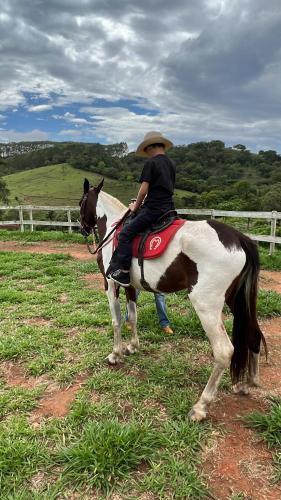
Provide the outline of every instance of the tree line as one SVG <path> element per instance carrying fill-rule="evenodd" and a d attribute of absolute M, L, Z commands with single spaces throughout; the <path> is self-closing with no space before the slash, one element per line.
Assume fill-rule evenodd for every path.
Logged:
<path fill-rule="evenodd" d="M 281 211 L 281 156 L 274 150 L 260 151 L 256 153 L 251 152 L 242 143 L 227 148 L 222 141 L 215 140 L 207 142 L 200 142 L 173 147 L 168 153 L 171 158 L 175 160 L 177 167 L 176 187 L 183 190 L 177 198 L 177 206 L 195 208 L 215 208 L 227 210 L 276 210 Z M 144 160 L 129 152 L 126 143 L 121 143 L 109 145 L 78 143 L 52 143 L 52 147 L 41 149 L 31 148 L 30 152 L 1 159 L 0 175 L 7 175 L 15 172 L 58 163 L 68 163 L 76 168 L 103 175 L 129 183 L 138 181 Z"/>

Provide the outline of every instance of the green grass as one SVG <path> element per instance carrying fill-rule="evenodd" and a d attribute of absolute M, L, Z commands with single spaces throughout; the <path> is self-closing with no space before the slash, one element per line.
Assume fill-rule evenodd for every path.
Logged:
<path fill-rule="evenodd" d="M 91 289 L 84 289 L 83 274 L 97 271 L 96 262 L 82 263 L 64 255 L 52 255 L 0 252 L 0 363 L 8 361 L 24 370 L 28 377 L 44 376 L 42 382 L 34 388 L 11 386 L 5 381 L 5 372 L 0 380 L 0 439 L 3 435 L 0 455 L 1 500 L 12 498 L 56 498 L 60 495 L 70 495 L 76 491 L 83 499 L 97 492 L 102 499 L 114 492 L 124 498 L 130 498 L 130 492 L 134 490 L 136 499 L 144 491 L 153 493 L 162 499 L 175 492 L 175 498 L 204 498 L 206 490 L 203 477 L 198 473 L 201 446 L 209 434 L 208 425 L 190 424 L 187 419 L 187 413 L 203 387 L 210 369 L 200 365 L 197 358 L 198 348 L 207 354 L 209 349 L 208 343 L 190 305 L 181 293 L 167 298 L 171 322 L 177 325 L 177 334 L 169 339 L 160 332 L 155 313 L 154 297 L 149 294 L 141 294 L 139 304 L 140 329 L 142 349 L 136 356 L 126 358 L 125 364 L 115 371 L 106 366 L 105 359 L 112 348 L 112 330 L 106 295 Z M 53 417 L 42 422 L 38 428 L 33 428 L 28 418 L 38 407 L 48 385 L 54 383 L 65 387 L 74 383 L 78 374 L 87 374 L 84 386 L 78 391 L 67 416 L 61 419 Z M 39 486 L 33 486 L 34 478 L 43 474 Z M 178 314 L 183 308 L 190 311 L 190 315 Z M 127 340 L 130 334 L 124 331 L 124 336 Z M 59 300 L 64 293 L 64 302 Z"/>
<path fill-rule="evenodd" d="M 145 462 L 149 462 L 154 455 L 156 450 L 161 446 L 165 446 L 166 442 L 164 435 L 152 428 L 151 423 L 141 424 L 134 422 L 124 424 L 120 423 L 116 420 L 108 420 L 105 422 L 92 422 L 85 425 L 81 438 L 73 444 L 61 451 L 61 460 L 64 467 L 64 481 L 68 484 L 83 484 L 87 483 L 88 486 L 97 488 L 108 493 L 112 489 L 112 485 L 115 481 L 127 479 L 130 472 Z"/>
<path fill-rule="evenodd" d="M 153 294 L 141 293 L 139 300 L 139 327 L 141 350 L 134 356 L 126 358 L 123 365 L 115 369 L 109 368 L 104 360 L 112 348 L 112 329 L 106 294 L 84 286 L 83 274 L 98 272 L 97 263 L 77 261 L 66 255 L 0 252 L 0 365 L 8 361 L 26 372 L 26 377 L 44 377 L 34 388 L 8 385 L 4 372 L 0 379 L 0 461 L 1 499 L 48 499 L 67 498 L 76 494 L 85 500 L 97 493 L 102 500 L 116 494 L 123 498 L 139 498 L 143 492 L 154 494 L 156 498 L 199 499 L 206 498 L 205 480 L 200 473 L 201 450 L 212 431 L 211 423 L 195 424 L 188 421 L 187 414 L 203 389 L 212 368 L 211 349 L 198 318 L 183 292 L 167 296 L 168 313 L 176 334 L 168 338 L 159 330 Z M 78 390 L 67 415 L 63 418 L 50 417 L 34 428 L 30 419 L 33 411 L 39 408 L 47 386 L 54 383 L 62 388 L 71 386 L 81 374 L 85 375 L 84 385 Z M 279 295 L 260 291 L 259 316 L 266 317 L 281 313 Z M 230 380 L 226 373 L 221 386 L 222 391 L 230 391 Z M 124 293 L 120 293 L 123 311 L 125 307 Z M 128 341 L 129 333 L 124 330 L 124 341 Z M 231 320 L 227 320 L 227 328 L 231 331 Z M 41 478 L 35 487 L 37 476 Z"/>
<path fill-rule="evenodd" d="M 257 306 L 258 317 L 266 317 L 281 316 L 281 295 L 275 291 L 271 291 L 260 290 L 258 295 Z"/>
<path fill-rule="evenodd" d="M 274 479 L 277 481 L 281 480 L 281 398 L 273 398 L 271 401 L 271 408 L 269 414 L 264 414 L 258 411 L 254 412 L 247 417 L 246 421 L 250 427 L 254 429 L 261 434 L 263 438 L 267 443 L 269 448 L 273 450 L 274 455 L 273 458 L 275 466 L 275 475 Z"/>
<path fill-rule="evenodd" d="M 65 243 L 84 243 L 84 238 L 79 232 L 70 234 L 71 233 L 60 231 L 45 231 L 37 230 L 33 232 L 27 231 L 23 232 L 17 231 L 19 230 L 12 231 L 4 229 L 0 229 L 0 241 L 18 241 L 24 243 L 30 244 L 42 241 L 55 241 Z"/>
<path fill-rule="evenodd" d="M 50 457 L 45 438 L 42 434 L 37 432 L 29 425 L 24 417 L 12 417 L 7 421 L 2 421 L 0 428 L 0 481 L 1 499 L 15 498 L 21 494 L 21 487 L 27 483 L 34 474 L 47 468 Z"/>
<path fill-rule="evenodd" d="M 102 176 L 97 174 L 93 174 L 88 171 L 78 170 L 67 164 L 58 164 L 37 168 L 8 175 L 4 177 L 11 194 L 11 202 L 14 203 L 17 196 L 22 203 L 37 205 L 45 204 L 54 205 L 69 205 L 73 206 L 77 205 L 83 193 L 83 188 L 84 178 L 87 177 L 93 185 L 97 185 L 100 181 Z M 112 179 L 106 178 L 104 186 L 107 192 L 116 196 L 121 200 L 128 202 L 131 196 L 135 195 L 136 187 L 131 183 L 126 183 Z"/>
<path fill-rule="evenodd" d="M 281 252 L 279 244 L 278 246 L 277 244 L 275 252 L 271 255 L 269 255 L 269 246 L 265 247 L 259 245 L 259 251 L 261 268 L 269 270 L 272 270 L 281 271 Z"/>

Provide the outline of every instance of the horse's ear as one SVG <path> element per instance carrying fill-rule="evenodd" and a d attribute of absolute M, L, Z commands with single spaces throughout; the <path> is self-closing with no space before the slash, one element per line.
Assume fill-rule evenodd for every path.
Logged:
<path fill-rule="evenodd" d="M 86 178 L 84 180 L 84 194 L 88 193 L 90 186 L 89 180 Z"/>
<path fill-rule="evenodd" d="M 96 188 L 97 191 L 100 192 L 103 186 L 104 181 L 104 177 L 100 183 Z"/>

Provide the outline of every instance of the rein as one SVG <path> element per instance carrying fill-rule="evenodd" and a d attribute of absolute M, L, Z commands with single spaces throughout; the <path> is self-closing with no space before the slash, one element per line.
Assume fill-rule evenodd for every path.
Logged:
<path fill-rule="evenodd" d="M 94 255 L 96 254 L 99 243 L 99 237 L 97 225 L 95 225 L 92 230 L 93 232 L 96 249 L 97 250 L 94 250 L 90 247 L 95 245 L 93 244 L 91 244 L 88 240 L 88 236 L 90 235 L 84 235 L 85 242 L 87 246 L 87 248 L 90 254 Z"/>
<path fill-rule="evenodd" d="M 124 215 L 116 224 L 113 228 L 105 237 L 100 243 L 99 241 L 99 237 L 98 233 L 97 224 L 96 224 L 91 228 L 93 232 L 96 245 L 97 245 L 95 249 L 96 250 L 92 250 L 91 246 L 87 238 L 88 238 L 89 234 L 87 234 L 83 227 L 80 223 L 87 247 L 89 252 L 93 255 L 95 255 L 98 251 L 102 249 L 102 248 L 105 243 L 109 238 L 123 222 L 128 216 L 131 212 L 130 208 Z"/>

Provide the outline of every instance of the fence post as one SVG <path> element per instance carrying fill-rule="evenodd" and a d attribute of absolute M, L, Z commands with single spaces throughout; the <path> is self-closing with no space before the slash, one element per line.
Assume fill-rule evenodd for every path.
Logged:
<path fill-rule="evenodd" d="M 34 231 L 33 218 L 33 212 L 31 207 L 29 211 L 30 219 L 30 223 L 31 221 L 30 228 L 32 229 L 30 229 L 32 233 Z"/>
<path fill-rule="evenodd" d="M 68 231 L 71 235 L 72 231 L 71 221 L 72 223 L 71 218 L 71 211 L 69 210 L 67 210 L 67 215 L 68 221 L 70 224 L 68 228 Z"/>
<path fill-rule="evenodd" d="M 21 232 L 24 232 L 23 214 L 23 209 L 21 205 L 19 208 L 19 214 L 20 226 Z"/>
<path fill-rule="evenodd" d="M 271 236 L 275 238 L 276 237 L 277 219 L 277 211 L 272 211 L 271 226 Z M 274 253 L 275 249 L 275 241 L 270 243 L 270 250 L 269 254 L 271 255 Z"/>

